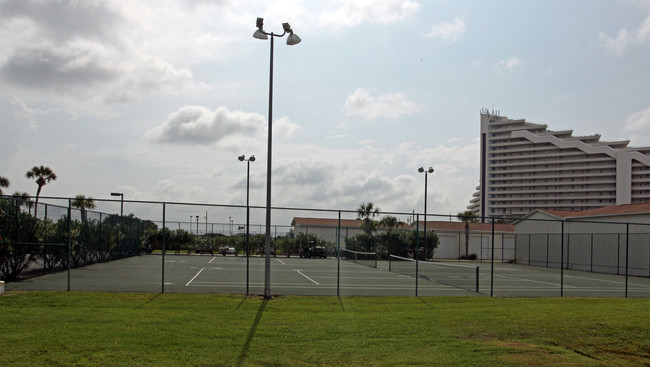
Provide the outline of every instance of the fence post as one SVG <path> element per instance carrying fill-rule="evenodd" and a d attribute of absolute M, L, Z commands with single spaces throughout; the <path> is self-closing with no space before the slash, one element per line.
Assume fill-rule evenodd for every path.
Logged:
<path fill-rule="evenodd" d="M 337 249 L 337 297 L 340 296 L 340 255 L 341 251 L 340 247 L 341 227 L 341 212 L 339 209 L 338 214 L 337 235 L 337 241 L 336 239 Z"/>
<path fill-rule="evenodd" d="M 495 220 L 493 216 L 491 225 L 492 224 L 491 228 L 492 234 L 492 246 L 491 265 L 490 296 L 494 298 L 494 240 L 495 224 Z"/>
<path fill-rule="evenodd" d="M 71 241 L 71 202 L 71 198 L 68 198 L 68 205 L 67 212 L 68 216 L 67 225 L 68 234 L 67 253 L 67 291 L 71 291 Z"/>
<path fill-rule="evenodd" d="M 626 223 L 626 246 L 625 267 L 625 298 L 628 298 L 628 277 L 629 257 L 629 223 Z"/>
<path fill-rule="evenodd" d="M 562 226 L 562 230 L 560 242 L 561 243 L 560 250 L 560 297 L 564 297 L 564 220 L 561 222 Z"/>
<path fill-rule="evenodd" d="M 161 255 L 162 263 L 162 273 L 161 280 L 162 278 L 161 287 L 161 293 L 165 293 L 165 254 L 166 250 L 165 246 L 166 224 L 166 204 L 167 203 L 163 202 L 163 207 L 162 228 L 162 232 L 161 230 L 162 238 L 162 242 L 161 246 L 162 256 Z"/>
<path fill-rule="evenodd" d="M 416 246 L 414 255 L 416 259 L 415 284 L 415 296 L 418 297 L 418 289 L 419 267 L 419 214 L 417 214 L 416 217 Z"/>

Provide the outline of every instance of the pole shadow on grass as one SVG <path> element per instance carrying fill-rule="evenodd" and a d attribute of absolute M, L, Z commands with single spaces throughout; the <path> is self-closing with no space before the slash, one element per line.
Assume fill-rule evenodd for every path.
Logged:
<path fill-rule="evenodd" d="M 257 328 L 262 317 L 263 313 L 268 301 L 264 298 L 258 309 L 256 316 L 250 329 L 248 335 L 241 353 L 238 359 L 237 366 L 242 366 L 246 358 L 250 348 L 251 343 L 255 335 Z"/>

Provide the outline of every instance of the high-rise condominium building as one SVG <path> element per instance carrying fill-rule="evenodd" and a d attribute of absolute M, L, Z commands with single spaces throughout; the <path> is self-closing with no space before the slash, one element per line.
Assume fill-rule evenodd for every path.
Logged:
<path fill-rule="evenodd" d="M 624 204 L 650 201 L 650 147 L 640 148 L 628 147 L 629 141 L 618 141 L 612 142 L 600 141 L 600 135 L 572 136 L 572 130 L 552 131 L 547 129 L 547 125 L 530 123 L 522 119 L 514 120 L 484 109 L 481 113 L 480 174 L 480 184 L 468 207 L 485 221 L 489 217 L 514 217 L 524 215 L 535 209 L 568 210 L 586 210 L 614 204 Z"/>

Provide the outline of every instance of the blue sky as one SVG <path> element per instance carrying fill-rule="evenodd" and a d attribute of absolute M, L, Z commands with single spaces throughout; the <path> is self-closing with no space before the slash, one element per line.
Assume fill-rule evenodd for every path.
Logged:
<path fill-rule="evenodd" d="M 630 139 L 633 146 L 650 146 L 650 0 L 516 1 L 407 1 L 401 0 L 271 1 L 46 1 L 0 0 L 0 175 L 11 180 L 7 192 L 21 191 L 35 194 L 36 184 L 23 176 L 34 165 L 48 165 L 59 177 L 43 189 L 42 195 L 108 197 L 112 191 L 124 192 L 126 199 L 228 204 L 245 204 L 245 165 L 236 159 L 241 154 L 257 156 L 251 167 L 251 205 L 264 205 L 266 178 L 266 131 L 268 102 L 269 42 L 252 38 L 257 16 L 265 18 L 265 30 L 281 33 L 283 22 L 289 22 L 303 42 L 287 47 L 284 38 L 275 40 L 273 140 L 273 205 L 289 207 L 355 209 L 362 202 L 372 201 L 383 210 L 403 212 L 423 211 L 424 177 L 416 168 L 432 166 L 436 170 L 429 178 L 428 213 L 454 214 L 465 209 L 479 181 L 479 111 L 484 107 L 510 117 L 546 124 L 553 130 L 573 129 L 575 135 L 602 134 L 602 140 Z"/>

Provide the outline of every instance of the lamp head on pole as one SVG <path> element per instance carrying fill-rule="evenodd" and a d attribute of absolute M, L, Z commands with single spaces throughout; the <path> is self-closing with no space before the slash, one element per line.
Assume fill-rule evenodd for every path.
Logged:
<path fill-rule="evenodd" d="M 268 37 L 266 33 L 264 32 L 263 27 L 263 18 L 258 17 L 257 19 L 256 26 L 258 29 L 254 32 L 253 37 L 259 39 L 265 40 L 269 38 Z"/>
<path fill-rule="evenodd" d="M 239 161 L 244 161 L 245 160 L 245 156 L 243 155 L 241 155 L 238 157 Z"/>
<path fill-rule="evenodd" d="M 289 33 L 289 35 L 286 42 L 287 45 L 293 45 L 297 44 L 301 42 L 301 38 L 298 35 L 294 34 L 289 24 L 290 23 L 283 23 L 283 29 L 285 33 Z"/>
<path fill-rule="evenodd" d="M 251 156 L 250 156 L 249 160 L 250 162 L 254 162 L 255 160 L 255 156 L 253 155 Z"/>

